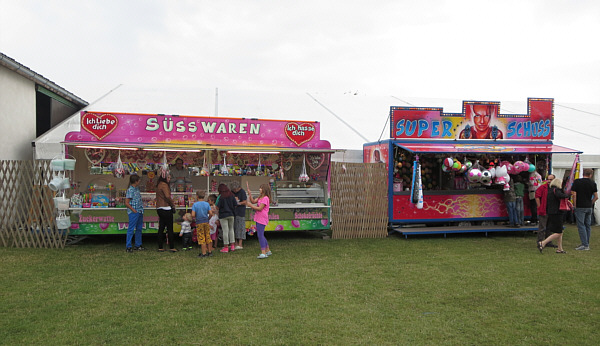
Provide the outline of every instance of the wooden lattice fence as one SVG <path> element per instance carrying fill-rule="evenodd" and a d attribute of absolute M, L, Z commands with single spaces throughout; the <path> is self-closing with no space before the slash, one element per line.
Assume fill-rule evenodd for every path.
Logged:
<path fill-rule="evenodd" d="M 387 171 L 384 163 L 353 163 L 333 162 L 331 178 L 331 204 L 332 238 L 336 239 L 363 238 L 382 238 L 387 236 L 388 214 L 388 196 Z"/>
<path fill-rule="evenodd" d="M 55 223 L 56 212 L 53 199 L 56 194 L 46 186 L 52 177 L 49 160 L 22 161 L 10 160 L 0 160 L 0 244 L 5 247 L 61 248 L 65 246 L 69 230 L 57 230 Z"/>

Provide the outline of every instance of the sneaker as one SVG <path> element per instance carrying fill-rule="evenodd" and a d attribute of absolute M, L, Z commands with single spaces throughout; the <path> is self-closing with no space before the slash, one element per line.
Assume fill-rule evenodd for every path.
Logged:
<path fill-rule="evenodd" d="M 236 245 L 235 248 L 235 250 L 241 250 L 244 248 L 242 246 Z"/>
<path fill-rule="evenodd" d="M 577 247 L 576 246 L 575 250 L 581 250 L 579 251 L 583 250 L 586 250 L 586 248 L 584 245 L 581 245 Z M 589 247 L 587 247 L 588 251 L 589 249 Z"/>
<path fill-rule="evenodd" d="M 208 252 L 207 255 L 207 257 L 212 257 L 213 255 L 213 253 L 212 252 Z"/>
<path fill-rule="evenodd" d="M 134 247 L 133 250 L 136 251 L 142 251 L 147 250 L 142 246 L 138 246 L 140 247 Z"/>
<path fill-rule="evenodd" d="M 182 248 L 183 251 L 187 251 L 189 249 L 185 247 Z"/>
<path fill-rule="evenodd" d="M 235 250 L 235 246 L 232 244 L 231 243 L 230 250 L 230 251 L 234 251 Z"/>
<path fill-rule="evenodd" d="M 225 247 L 219 251 L 222 253 L 227 253 L 229 252 L 229 248 L 227 247 Z"/>
<path fill-rule="evenodd" d="M 169 250 L 171 253 L 175 253 L 179 251 L 175 248 L 171 248 L 173 249 L 169 249 Z"/>
<path fill-rule="evenodd" d="M 269 250 L 266 254 L 266 256 L 271 256 L 272 254 L 271 250 L 270 252 Z"/>
<path fill-rule="evenodd" d="M 126 248 L 126 252 L 128 253 L 132 253 L 133 251 L 133 249 L 131 248 Z"/>
<path fill-rule="evenodd" d="M 589 248 L 591 247 L 587 246 L 586 247 L 585 246 L 583 250 L 588 251 L 591 249 Z"/>
<path fill-rule="evenodd" d="M 193 250 L 193 247 L 191 246 L 187 248 L 189 249 L 187 250 Z"/>
<path fill-rule="evenodd" d="M 198 256 L 200 258 L 208 257 L 208 255 L 200 253 Z"/>
<path fill-rule="evenodd" d="M 268 257 L 266 254 L 259 254 L 261 255 L 257 256 L 257 259 L 264 259 Z"/>

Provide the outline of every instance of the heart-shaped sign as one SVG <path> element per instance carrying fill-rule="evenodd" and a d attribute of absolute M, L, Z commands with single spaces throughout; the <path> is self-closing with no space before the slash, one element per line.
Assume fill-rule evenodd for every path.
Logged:
<path fill-rule="evenodd" d="M 293 162 L 291 160 L 287 160 L 282 163 L 282 165 L 285 171 L 289 171 L 292 167 L 293 166 Z"/>
<path fill-rule="evenodd" d="M 81 127 L 91 134 L 99 140 L 102 140 L 116 129 L 118 125 L 118 119 L 115 115 L 111 114 L 106 114 L 86 113 L 82 115 L 81 122 Z"/>
<path fill-rule="evenodd" d="M 101 163 L 104 158 L 106 154 L 105 150 L 100 148 L 86 148 L 85 151 L 85 155 L 88 161 L 94 165 L 97 165 Z"/>
<path fill-rule="evenodd" d="M 310 141 L 314 137 L 316 130 L 314 125 L 310 123 L 302 123 L 290 122 L 285 125 L 284 132 L 289 139 L 298 146 Z"/>
<path fill-rule="evenodd" d="M 314 170 L 317 170 L 324 163 L 325 157 L 325 153 L 313 153 L 311 154 L 307 154 L 306 157 L 307 164 Z"/>

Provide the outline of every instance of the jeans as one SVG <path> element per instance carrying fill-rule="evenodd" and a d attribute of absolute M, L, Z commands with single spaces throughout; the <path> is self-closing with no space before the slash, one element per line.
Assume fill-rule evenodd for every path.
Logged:
<path fill-rule="evenodd" d="M 516 224 L 523 225 L 524 223 L 524 212 L 523 197 L 517 197 L 516 200 L 515 204 L 516 214 Z"/>
<path fill-rule="evenodd" d="M 135 247 L 142 247 L 142 239 L 143 217 L 143 213 L 132 213 L 134 212 L 128 214 L 129 220 L 126 238 L 126 248 L 132 248 L 132 240 L 135 231 Z"/>
<path fill-rule="evenodd" d="M 575 208 L 575 217 L 577 222 L 577 226 L 580 239 L 583 246 L 589 247 L 589 242 L 591 234 L 591 228 L 592 208 Z"/>
<path fill-rule="evenodd" d="M 508 214 L 509 218 L 509 224 L 512 226 L 516 225 L 518 223 L 517 219 L 516 202 L 514 201 L 510 201 L 512 202 L 505 202 L 506 204 Z"/>

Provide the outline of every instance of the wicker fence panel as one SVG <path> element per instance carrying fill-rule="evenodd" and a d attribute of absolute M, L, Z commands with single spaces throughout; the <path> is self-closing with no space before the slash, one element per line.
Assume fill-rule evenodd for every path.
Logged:
<path fill-rule="evenodd" d="M 55 223 L 56 214 L 53 200 L 55 193 L 48 188 L 47 184 L 53 176 L 50 167 L 50 161 L 46 160 L 25 161 L 7 160 L 0 160 L 0 216 L 0 242 L 3 247 L 64 248 L 69 230 L 57 230 Z"/>
<path fill-rule="evenodd" d="M 388 235 L 387 229 L 388 221 L 387 171 L 384 163 L 353 163 L 333 162 L 331 178 L 331 199 L 332 239 L 366 238 L 382 238 Z"/>

